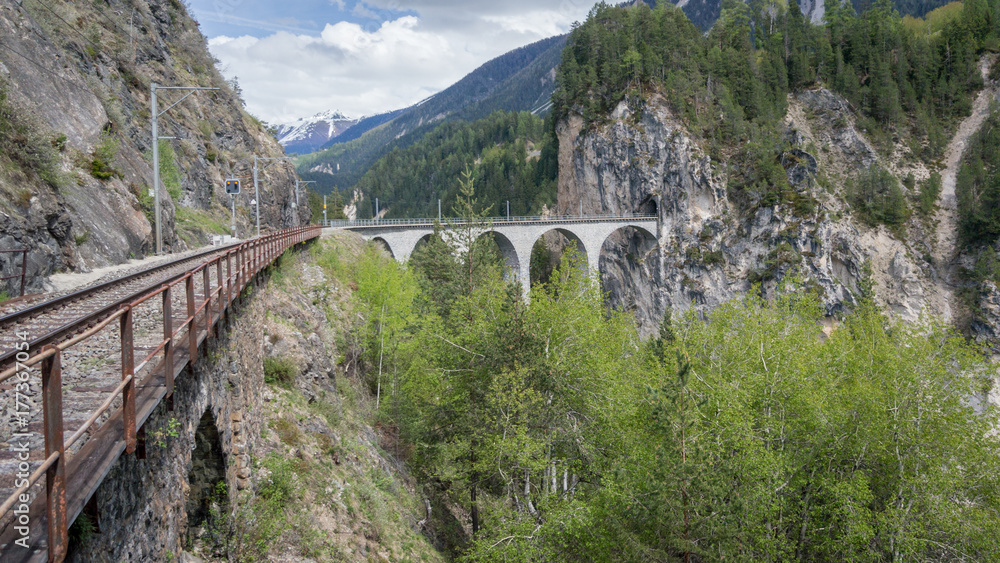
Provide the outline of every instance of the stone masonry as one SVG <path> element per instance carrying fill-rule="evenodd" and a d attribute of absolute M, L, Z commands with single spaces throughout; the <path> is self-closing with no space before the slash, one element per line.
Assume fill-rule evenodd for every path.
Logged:
<path fill-rule="evenodd" d="M 181 551 L 188 526 L 187 506 L 201 502 L 190 497 L 204 494 L 204 483 L 192 492 L 189 481 L 193 466 L 223 466 L 229 494 L 249 486 L 251 445 L 260 433 L 260 421 L 249 414 L 259 412 L 263 401 L 263 332 L 265 309 L 261 298 L 253 296 L 234 310 L 232 327 L 221 329 L 221 335 L 199 350 L 200 358 L 192 372 L 183 372 L 176 382 L 173 412 L 163 402 L 144 425 L 146 436 L 146 458 L 139 460 L 135 454 L 125 454 L 115 463 L 101 486 L 95 493 L 99 531 L 84 542 L 71 545 L 70 560 L 83 562 L 165 561 Z M 215 432 L 198 431 L 203 418 L 215 421 Z M 204 452 L 221 452 L 223 460 L 195 459 Z M 214 444 L 197 444 L 196 435 L 210 435 Z"/>

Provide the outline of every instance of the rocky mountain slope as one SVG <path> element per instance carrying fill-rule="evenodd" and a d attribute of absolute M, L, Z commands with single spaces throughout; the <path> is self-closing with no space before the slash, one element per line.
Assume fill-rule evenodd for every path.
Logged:
<path fill-rule="evenodd" d="M 489 61 L 449 88 L 411 107 L 378 119 L 364 120 L 354 127 L 368 129 L 355 139 L 352 129 L 346 130 L 342 139 L 354 139 L 340 143 L 336 137 L 327 149 L 299 159 L 296 166 L 303 177 L 317 182 L 316 191 L 328 192 L 335 187 L 346 190 L 353 186 L 379 158 L 394 148 L 410 146 L 441 122 L 460 119 L 473 120 L 484 117 L 496 110 L 546 112 L 555 84 L 555 72 L 566 37 L 558 36 L 527 45 Z M 388 121 L 378 122 L 388 116 Z"/>
<path fill-rule="evenodd" d="M 349 118 L 337 111 L 332 110 L 318 113 L 308 118 L 301 118 L 293 122 L 276 125 L 277 139 L 288 153 L 306 154 L 317 150 L 335 138 L 361 121 L 362 120 Z"/>
<path fill-rule="evenodd" d="M 165 112 L 184 92 L 159 90 L 159 127 L 161 155 L 163 238 L 166 251 L 203 243 L 208 233 L 229 233 L 229 199 L 224 192 L 224 177 L 249 178 L 253 155 L 280 158 L 284 151 L 257 120 L 245 112 L 243 104 L 215 68 L 204 39 L 181 1 L 170 0 L 57 3 L 30 0 L 0 2 L 0 142 L 4 147 L 0 177 L 0 249 L 29 248 L 28 292 L 40 290 L 47 275 L 61 271 L 82 271 L 146 255 L 154 250 L 150 124 L 150 85 L 213 87 L 218 90 L 197 93 Z M 294 207 L 294 169 L 278 163 L 262 173 L 261 224 L 274 228 L 306 221 L 308 210 Z M 237 235 L 247 236 L 253 219 L 246 189 L 236 202 Z"/>
<path fill-rule="evenodd" d="M 782 160 L 789 181 L 798 192 L 811 194 L 819 202 L 814 212 L 802 215 L 786 205 L 759 208 L 750 216 L 743 215 L 729 202 L 723 169 L 707 157 L 698 138 L 692 136 L 659 96 L 654 95 L 638 110 L 623 101 L 607 122 L 587 130 L 577 115 L 557 125 L 560 150 L 559 205 L 562 211 L 575 211 L 581 204 L 586 213 L 621 213 L 656 210 L 664 226 L 659 240 L 628 231 L 605 247 L 603 284 L 614 306 L 634 311 L 646 335 L 654 333 L 666 309 L 706 311 L 749 290 L 757 282 L 765 293 L 794 278 L 805 290 L 817 292 L 832 319 L 856 304 L 866 263 L 870 265 L 877 299 L 897 317 L 911 322 L 926 313 L 952 320 L 961 254 L 955 246 L 954 181 L 960 154 L 970 135 L 981 125 L 990 102 L 997 99 L 998 85 L 993 81 L 977 98 L 972 114 L 959 125 L 940 169 L 945 185 L 937 216 L 927 224 L 914 216 L 903 231 L 865 225 L 846 202 L 844 178 L 877 163 L 893 171 L 902 182 L 909 175 L 922 182 L 938 166 L 907 157 L 899 146 L 893 155 L 881 154 L 858 128 L 849 104 L 832 91 L 817 87 L 789 96 L 784 130 L 793 144 Z M 987 68 L 989 57 L 980 65 L 985 79 Z"/>

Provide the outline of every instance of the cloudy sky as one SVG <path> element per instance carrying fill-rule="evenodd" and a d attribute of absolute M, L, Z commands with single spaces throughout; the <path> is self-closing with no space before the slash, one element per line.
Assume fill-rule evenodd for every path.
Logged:
<path fill-rule="evenodd" d="M 568 31 L 574 21 L 583 21 L 595 0 L 282 0 L 188 0 L 190 11 L 209 40 L 210 51 L 222 62 L 223 72 L 228 78 L 237 77 L 250 112 L 271 123 L 285 122 L 328 110 L 339 110 L 354 118 L 409 106 L 447 87 L 485 62 L 512 49 Z"/>

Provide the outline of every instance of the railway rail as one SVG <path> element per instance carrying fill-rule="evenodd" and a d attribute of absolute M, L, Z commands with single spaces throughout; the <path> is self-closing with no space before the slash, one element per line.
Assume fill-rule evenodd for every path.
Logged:
<path fill-rule="evenodd" d="M 22 309 L 0 317 L 0 371 L 10 368 L 21 340 L 16 336 L 18 332 L 33 335 L 28 344 L 32 350 L 74 336 L 74 331 L 93 326 L 111 314 L 123 304 L 128 303 L 161 285 L 177 279 L 192 267 L 238 246 L 234 244 L 201 252 L 151 267 L 125 276 L 76 291 Z"/>
<path fill-rule="evenodd" d="M 320 226 L 292 228 L 186 259 L 133 275 L 4 317 L 3 332 L 12 331 L 22 344 L 14 345 L 13 365 L 0 369 L 0 394 L 16 395 L 16 409 L 7 409 L 0 430 L 11 446 L 0 461 L 0 560 L 13 563 L 23 561 L 63 561 L 69 548 L 68 528 L 84 508 L 116 460 L 124 453 L 144 456 L 143 424 L 163 400 L 171 407 L 175 379 L 198 360 L 200 345 L 217 334 L 248 286 L 287 249 L 320 235 Z M 14 444 L 24 444 L 31 454 L 27 460 L 14 455 Z M 25 325 L 43 327 L 44 335 L 29 338 Z M 17 409 L 31 404 L 32 395 L 39 408 L 21 415 Z M 14 480 L 14 470 L 24 475 Z"/>

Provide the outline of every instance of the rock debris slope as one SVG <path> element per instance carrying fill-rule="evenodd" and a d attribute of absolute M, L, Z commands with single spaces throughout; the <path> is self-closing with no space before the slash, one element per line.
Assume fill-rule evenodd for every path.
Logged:
<path fill-rule="evenodd" d="M 143 256 L 153 250 L 151 183 L 150 84 L 213 87 L 219 90 L 195 94 L 160 117 L 160 135 L 176 139 L 161 141 L 163 236 L 167 251 L 204 243 L 208 233 L 229 231 L 229 199 L 224 193 L 223 178 L 236 176 L 248 179 L 252 155 L 282 156 L 282 149 L 261 124 L 244 110 L 237 92 L 218 74 L 199 29 L 179 0 L 124 1 L 60 3 L 29 0 L 0 3 L 0 170 L 0 249 L 29 247 L 29 292 L 41 289 L 45 277 L 60 271 L 83 271 Z M 262 224 L 277 227 L 298 223 L 308 218 L 305 209 L 295 207 L 291 164 L 271 166 L 262 176 Z M 247 194 L 237 199 L 238 234 L 245 236 L 252 221 Z M 160 91 L 160 112 L 179 99 L 181 93 Z M 18 269 L 0 255 L 5 276 Z"/>

